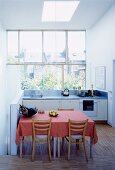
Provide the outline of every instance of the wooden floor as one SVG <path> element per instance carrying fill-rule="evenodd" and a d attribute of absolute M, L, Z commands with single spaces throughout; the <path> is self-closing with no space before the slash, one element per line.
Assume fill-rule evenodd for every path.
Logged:
<path fill-rule="evenodd" d="M 51 162 L 49 161 L 47 153 L 47 148 L 40 148 L 40 151 L 36 152 L 36 157 L 34 162 L 31 162 L 31 147 L 29 139 L 25 142 L 26 144 L 23 149 L 24 151 L 23 155 L 24 153 L 23 159 L 19 158 L 19 155 L 15 156 L 10 156 L 8 155 L 4 156 L 0 156 L 0 170 L 61 170 L 59 169 L 66 170 L 115 170 L 115 128 L 113 128 L 107 125 L 96 125 L 98 136 L 99 139 L 97 144 L 93 146 L 93 159 L 87 158 L 89 159 L 88 163 L 86 162 L 82 146 L 76 151 L 75 145 L 71 147 L 71 159 L 69 162 L 67 159 L 67 146 L 65 142 L 64 150 L 65 151 L 61 152 L 61 157 L 54 160 L 53 157 Z M 89 147 L 88 142 L 86 142 L 88 156 L 89 158 Z"/>

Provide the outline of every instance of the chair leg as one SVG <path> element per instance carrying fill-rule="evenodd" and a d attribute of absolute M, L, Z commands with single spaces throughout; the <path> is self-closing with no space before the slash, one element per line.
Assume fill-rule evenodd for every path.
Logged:
<path fill-rule="evenodd" d="M 69 139 L 68 146 L 68 160 L 70 160 L 70 141 Z"/>
<path fill-rule="evenodd" d="M 88 161 L 88 157 L 87 156 L 85 144 L 85 140 L 83 138 L 83 143 L 85 155 L 86 161 Z"/>
<path fill-rule="evenodd" d="M 22 149 L 23 137 L 21 137 L 20 142 L 20 158 L 22 158 Z"/>
<path fill-rule="evenodd" d="M 32 141 L 32 161 L 34 161 L 35 153 L 35 141 Z"/>
<path fill-rule="evenodd" d="M 50 139 L 48 139 L 48 148 L 49 160 L 51 160 L 51 150 Z"/>
<path fill-rule="evenodd" d="M 64 148 L 64 139 L 66 138 L 62 137 L 62 152 Z"/>
<path fill-rule="evenodd" d="M 76 147 L 79 151 L 79 139 L 76 139 Z"/>

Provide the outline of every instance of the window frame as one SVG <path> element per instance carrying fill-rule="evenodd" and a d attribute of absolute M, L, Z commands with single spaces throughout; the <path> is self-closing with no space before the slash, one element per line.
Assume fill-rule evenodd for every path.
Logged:
<path fill-rule="evenodd" d="M 18 54 L 19 56 L 20 48 L 20 32 L 23 31 L 38 31 L 42 32 L 42 62 L 32 62 L 16 63 L 8 63 L 7 61 L 7 65 L 39 65 L 37 66 L 42 65 L 61 65 L 62 69 L 62 89 L 64 89 L 64 66 L 67 65 L 84 65 L 85 67 L 85 74 L 86 72 L 86 30 L 7 30 L 6 29 L 7 33 L 11 31 L 15 31 L 18 32 Z M 50 31 L 48 32 L 54 31 L 58 32 L 59 31 L 65 31 L 65 45 L 66 51 L 65 62 L 54 62 L 46 63 L 43 61 L 44 45 L 44 32 L 46 31 Z M 85 56 L 85 60 L 83 61 L 79 61 L 79 60 L 74 63 L 70 63 L 68 57 L 68 32 L 73 32 L 71 31 L 75 32 L 73 31 L 77 32 L 76 31 L 78 32 L 81 31 L 85 32 L 85 52 L 84 50 Z M 85 75 L 85 88 L 86 86 L 86 73 Z M 7 57 L 8 55 L 8 49 L 7 51 Z M 8 48 L 8 44 L 7 42 L 7 46 Z M 7 39 L 8 41 L 8 36 Z"/>

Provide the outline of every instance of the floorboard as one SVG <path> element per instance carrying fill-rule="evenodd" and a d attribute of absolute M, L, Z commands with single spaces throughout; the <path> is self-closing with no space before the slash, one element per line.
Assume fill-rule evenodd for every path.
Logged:
<path fill-rule="evenodd" d="M 76 148 L 73 144 L 71 147 L 71 158 L 69 162 L 67 159 L 67 145 L 65 141 L 64 149 L 61 153 L 61 157 L 54 160 L 52 156 L 52 161 L 49 161 L 47 151 L 47 147 L 41 146 L 37 147 L 36 150 L 36 154 L 35 161 L 31 163 L 31 142 L 29 138 L 25 140 L 23 148 L 23 158 L 20 158 L 19 155 L 15 156 L 6 155 L 2 156 L 0 156 L 0 170 L 51 170 L 61 170 L 59 169 L 68 170 L 115 170 L 115 129 L 108 125 L 101 124 L 97 124 L 96 126 L 98 137 L 99 138 L 98 143 L 93 146 L 93 159 L 90 159 L 89 154 L 89 145 L 87 141 L 86 144 L 89 162 L 86 162 L 82 146 L 80 146 L 79 150 L 76 150 Z"/>

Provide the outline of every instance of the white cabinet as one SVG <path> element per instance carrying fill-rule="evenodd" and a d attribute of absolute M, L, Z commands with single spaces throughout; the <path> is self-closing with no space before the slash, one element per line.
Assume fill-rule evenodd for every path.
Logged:
<path fill-rule="evenodd" d="M 90 117 L 94 120 L 108 121 L 107 120 L 107 107 L 108 109 L 107 104 L 107 99 L 91 99 L 92 100 L 94 100 L 94 105 L 93 110 L 88 110 L 84 110 L 84 108 L 86 109 L 85 103 L 84 102 L 84 107 L 83 106 L 83 101 L 85 101 L 90 100 L 90 99 L 83 99 L 79 101 L 80 105 L 80 110 L 85 113 L 88 117 Z M 88 109 L 88 106 L 87 108 Z M 90 109 L 90 106 L 89 108 Z"/>
<path fill-rule="evenodd" d="M 23 105 L 30 108 L 30 107 L 35 108 L 35 107 L 39 110 L 56 110 L 60 108 L 66 109 L 70 109 L 79 110 L 79 108 L 82 112 L 84 110 L 81 108 L 81 104 L 79 99 L 73 100 L 75 99 L 71 100 L 56 100 L 50 99 L 44 100 L 40 99 L 42 100 L 23 100 Z M 96 114 L 94 115 L 90 114 L 90 116 L 88 113 L 88 116 L 92 118 L 94 120 L 107 120 L 107 99 L 94 99 L 95 108 Z M 86 112 L 85 114 L 87 114 Z M 82 106 L 83 108 L 83 105 Z"/>
<path fill-rule="evenodd" d="M 57 109 L 61 107 L 61 100 L 23 100 L 23 105 L 30 108 L 35 108 L 35 107 L 39 110 L 50 110 L 53 109 L 51 110 L 55 109 L 57 110 Z"/>
<path fill-rule="evenodd" d="M 39 111 L 40 109 L 45 110 L 56 110 L 60 108 L 67 109 L 69 108 L 77 110 L 79 109 L 79 100 L 54 100 L 50 99 L 52 100 L 23 100 L 23 105 L 30 108 L 30 107 L 34 108 L 36 107 Z"/>
<path fill-rule="evenodd" d="M 45 110 L 56 110 L 61 107 L 61 100 L 45 100 Z"/>
<path fill-rule="evenodd" d="M 59 108 L 70 109 L 79 110 L 79 100 L 61 100 L 61 107 Z"/>
<path fill-rule="evenodd" d="M 100 120 L 106 120 L 107 122 L 107 100 L 105 99 L 99 99 L 101 100 L 97 100 L 97 119 Z"/>
<path fill-rule="evenodd" d="M 46 107 L 45 102 L 45 100 L 23 100 L 23 105 L 30 108 L 35 108 L 35 107 L 40 110 Z"/>

